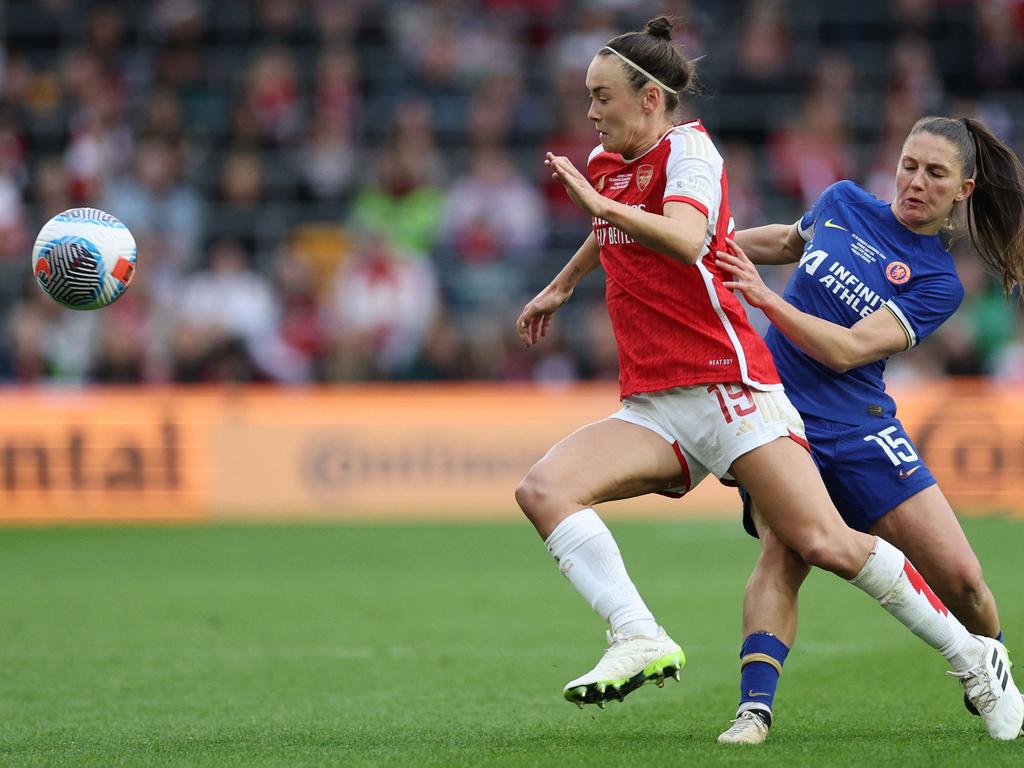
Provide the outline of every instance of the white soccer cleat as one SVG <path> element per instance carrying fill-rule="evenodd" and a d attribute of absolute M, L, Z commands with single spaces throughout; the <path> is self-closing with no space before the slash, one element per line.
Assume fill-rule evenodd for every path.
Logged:
<path fill-rule="evenodd" d="M 952 676 L 959 678 L 963 684 L 966 696 L 984 720 L 990 736 L 998 740 L 1013 740 L 1024 734 L 1024 700 L 1011 675 L 1009 659 L 1004 645 L 991 638 L 976 636 L 984 646 L 981 660 L 977 666 L 964 672 L 947 672 Z"/>
<path fill-rule="evenodd" d="M 733 721 L 729 729 L 718 736 L 717 743 L 722 744 L 745 744 L 754 745 L 763 743 L 766 739 L 770 728 L 769 722 L 757 712 L 752 710 L 747 710 L 738 714 L 737 718 Z"/>
<path fill-rule="evenodd" d="M 562 692 L 565 698 L 581 707 L 585 704 L 594 703 L 603 709 L 606 702 L 612 700 L 621 701 L 625 696 L 648 682 L 655 682 L 660 688 L 667 676 L 679 680 L 679 674 L 685 663 L 685 655 L 679 646 L 661 628 L 657 637 L 625 637 L 607 631 L 608 647 L 598 663 L 591 671 L 567 684 Z"/>

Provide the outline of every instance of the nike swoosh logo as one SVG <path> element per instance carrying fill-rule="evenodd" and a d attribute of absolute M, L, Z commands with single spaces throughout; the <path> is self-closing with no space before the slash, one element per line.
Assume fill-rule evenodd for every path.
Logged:
<path fill-rule="evenodd" d="M 836 228 L 845 231 L 850 231 L 846 229 L 846 228 L 834 223 L 829 218 L 824 224 L 825 227 L 830 228 Z"/>
<path fill-rule="evenodd" d="M 904 479 L 908 478 L 913 474 L 920 468 L 920 464 L 907 471 L 901 470 L 899 474 L 899 479 Z"/>
<path fill-rule="evenodd" d="M 752 690 L 748 690 L 748 697 L 767 697 L 771 695 L 769 693 L 759 692 L 755 692 Z"/>

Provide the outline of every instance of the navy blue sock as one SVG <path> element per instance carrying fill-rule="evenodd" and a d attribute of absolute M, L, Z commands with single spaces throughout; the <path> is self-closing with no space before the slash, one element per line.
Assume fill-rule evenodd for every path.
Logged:
<path fill-rule="evenodd" d="M 756 632 L 747 636 L 743 643 L 740 655 L 741 662 L 740 703 L 739 711 L 751 709 L 771 710 L 783 664 L 790 649 L 770 632 Z"/>

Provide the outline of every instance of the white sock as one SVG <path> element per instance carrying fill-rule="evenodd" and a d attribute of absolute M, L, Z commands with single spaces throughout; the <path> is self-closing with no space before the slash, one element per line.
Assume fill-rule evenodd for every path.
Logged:
<path fill-rule="evenodd" d="M 613 632 L 629 636 L 658 636 L 659 627 L 627 573 L 617 545 L 611 533 L 593 509 L 586 508 L 571 515 L 560 523 L 545 541 L 545 545 L 558 563 L 561 571 L 601 618 L 609 623 Z"/>
<path fill-rule="evenodd" d="M 983 646 L 948 610 L 935 595 L 903 553 L 883 539 L 876 537 L 874 549 L 860 572 L 850 582 L 878 600 L 881 605 L 919 637 L 942 654 L 957 671 L 965 671 L 976 664 Z"/>

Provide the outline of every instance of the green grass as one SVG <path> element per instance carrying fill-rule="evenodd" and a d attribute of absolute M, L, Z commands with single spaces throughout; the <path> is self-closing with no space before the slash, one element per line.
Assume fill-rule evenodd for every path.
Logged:
<path fill-rule="evenodd" d="M 736 523 L 634 523 L 613 525 L 631 572 L 657 615 L 688 653 L 682 683 L 645 687 L 620 704 L 580 711 L 560 698 L 563 684 L 592 666 L 603 649 L 603 627 L 559 573 L 528 525 L 271 526 L 150 529 L 0 530 L 0 763 L 4 766 L 357 766 L 864 765 L 1020 765 L 1024 743 L 995 744 L 962 708 L 958 683 L 944 675 L 944 662 L 858 591 L 825 574 L 813 574 L 802 595 L 802 627 L 776 702 L 776 728 L 762 749 L 724 748 L 713 743 L 735 706 L 740 596 L 756 550 Z M 967 524 L 1001 608 L 1011 650 L 1024 655 L 1024 608 L 1018 595 L 1024 523 L 992 519 Z"/>

